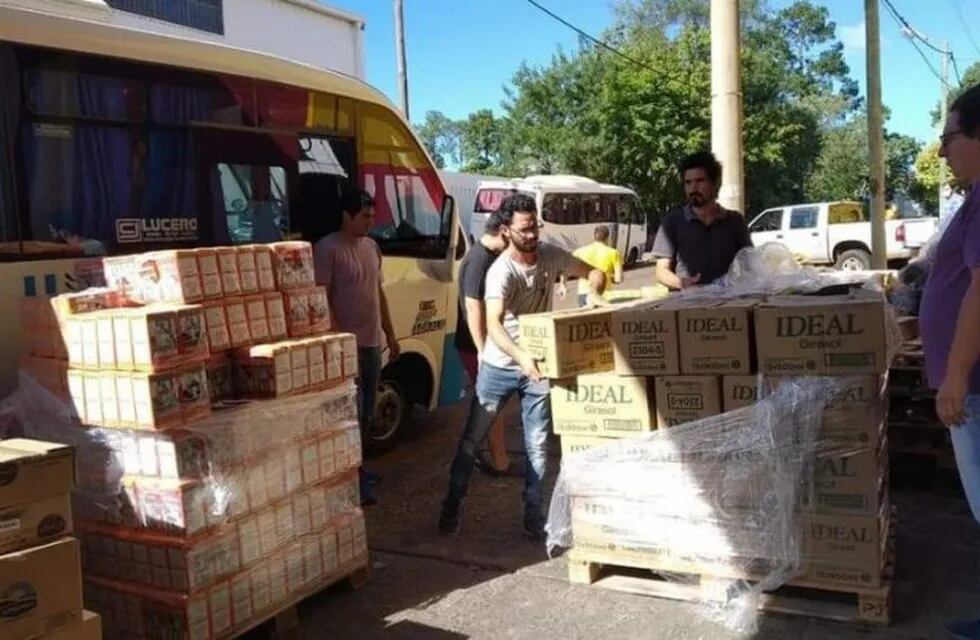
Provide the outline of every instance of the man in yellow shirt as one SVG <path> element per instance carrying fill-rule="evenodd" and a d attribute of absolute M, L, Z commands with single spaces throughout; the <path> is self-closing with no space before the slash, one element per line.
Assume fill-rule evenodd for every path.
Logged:
<path fill-rule="evenodd" d="M 622 283 L 623 260 L 619 252 L 608 244 L 610 233 L 609 228 L 604 225 L 598 225 L 594 231 L 594 242 L 578 249 L 573 252 L 573 256 L 584 262 L 593 268 L 604 273 L 608 283 Z M 579 306 L 586 306 L 591 289 L 588 280 L 579 279 L 578 298 Z"/>

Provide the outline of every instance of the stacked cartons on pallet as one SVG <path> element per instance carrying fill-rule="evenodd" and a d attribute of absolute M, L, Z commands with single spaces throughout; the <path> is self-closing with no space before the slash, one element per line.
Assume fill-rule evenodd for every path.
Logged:
<path fill-rule="evenodd" d="M 64 424 L 66 442 L 84 432 L 101 453 L 79 459 L 79 486 L 74 499 L 85 579 L 85 601 L 103 616 L 108 638 L 217 638 L 239 633 L 310 593 L 367 566 L 367 549 L 357 478 L 361 457 L 354 379 L 358 371 L 354 336 L 331 333 L 325 290 L 314 285 L 312 250 L 308 243 L 278 244 L 162 252 L 105 259 L 107 288 L 26 303 L 26 313 L 52 332 L 35 338 L 25 371 L 67 402 L 73 421 Z"/>
<path fill-rule="evenodd" d="M 553 423 L 566 455 L 751 406 L 756 402 L 760 383 L 770 392 L 795 376 L 832 376 L 816 439 L 818 445 L 813 462 L 813 486 L 800 491 L 802 580 L 835 588 L 878 587 L 885 581 L 890 516 L 887 475 L 887 446 L 883 429 L 886 419 L 886 313 L 882 295 L 859 289 L 844 296 L 783 296 L 712 301 L 689 297 L 522 318 L 522 346 L 529 333 L 543 372 L 552 376 Z M 739 507 L 758 511 L 759 505 L 740 503 L 759 499 L 766 493 L 753 490 L 774 481 L 764 464 L 759 466 L 760 477 L 737 478 L 746 486 L 714 486 L 707 459 L 662 465 L 662 482 L 694 483 L 705 501 L 689 505 L 626 500 L 572 494 L 570 520 L 574 540 L 573 559 L 698 574 L 755 577 L 747 568 L 765 565 L 766 544 L 754 545 L 750 539 L 712 540 L 724 520 L 727 537 L 737 538 Z M 697 553 L 672 554 L 670 539 L 683 540 L 687 549 L 701 535 L 704 544 Z M 711 551 L 728 548 L 741 554 L 735 559 Z M 649 484 L 652 479 L 636 474 L 635 482 Z M 629 457 L 628 443 L 617 455 Z M 625 465 L 622 473 L 638 473 Z M 635 459 L 644 459 L 641 445 Z"/>

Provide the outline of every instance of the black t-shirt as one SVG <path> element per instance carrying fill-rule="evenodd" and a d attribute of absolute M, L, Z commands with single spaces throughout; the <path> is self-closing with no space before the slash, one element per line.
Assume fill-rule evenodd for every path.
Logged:
<path fill-rule="evenodd" d="M 670 259 L 675 273 L 681 277 L 701 274 L 699 284 L 709 284 L 727 273 L 738 251 L 743 248 L 753 246 L 745 219 L 738 212 L 722 209 L 722 215 L 706 226 L 694 213 L 688 205 L 669 213 L 662 222 L 657 234 L 652 251 L 654 257 Z"/>
<path fill-rule="evenodd" d="M 467 324 L 465 305 L 465 298 L 484 299 L 486 274 L 498 255 L 488 250 L 481 242 L 477 241 L 469 250 L 464 257 L 459 268 L 459 312 L 454 344 L 458 350 L 477 351 Z"/>

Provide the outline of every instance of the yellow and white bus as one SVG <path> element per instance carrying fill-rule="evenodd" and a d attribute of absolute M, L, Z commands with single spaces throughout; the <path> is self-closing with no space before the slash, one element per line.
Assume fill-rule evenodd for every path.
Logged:
<path fill-rule="evenodd" d="M 448 196 L 432 162 L 407 123 L 380 92 L 351 77 L 224 45 L 144 32 L 35 11 L 0 5 L 0 306 L 7 311 L 0 329 L 0 393 L 14 389 L 21 334 L 18 307 L 23 296 L 49 296 L 97 282 L 101 256 L 160 249 L 261 242 L 297 237 L 313 242 L 340 225 L 338 190 L 347 182 L 360 185 L 376 197 L 376 225 L 371 233 L 383 252 L 385 287 L 403 355 L 385 366 L 372 444 L 392 443 L 416 403 L 429 408 L 459 398 L 461 374 L 451 344 L 457 313 L 454 273 L 464 247 L 454 200 Z"/>

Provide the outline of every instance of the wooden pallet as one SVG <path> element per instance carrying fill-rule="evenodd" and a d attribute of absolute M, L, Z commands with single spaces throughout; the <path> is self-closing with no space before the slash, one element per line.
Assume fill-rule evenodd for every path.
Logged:
<path fill-rule="evenodd" d="M 886 570 L 886 576 L 880 587 L 840 586 L 796 580 L 776 590 L 761 595 L 758 608 L 763 611 L 818 618 L 840 622 L 885 625 L 890 624 L 892 611 L 892 585 L 890 577 L 894 564 L 892 559 Z M 728 599 L 733 579 L 714 575 L 667 572 L 605 563 L 601 557 L 591 553 L 583 553 L 573 549 L 568 556 L 569 581 L 622 592 L 688 602 L 723 602 Z"/>
<path fill-rule="evenodd" d="M 368 582 L 370 575 L 370 561 L 365 557 L 362 564 L 356 565 L 348 571 L 321 582 L 298 594 L 290 601 L 269 612 L 264 618 L 252 621 L 221 636 L 221 640 L 227 640 L 247 635 L 248 640 L 263 638 L 279 640 L 286 638 L 300 638 L 301 627 L 299 610 L 303 602 L 317 596 L 327 590 L 336 586 L 341 586 L 351 590 L 358 589 Z"/>

